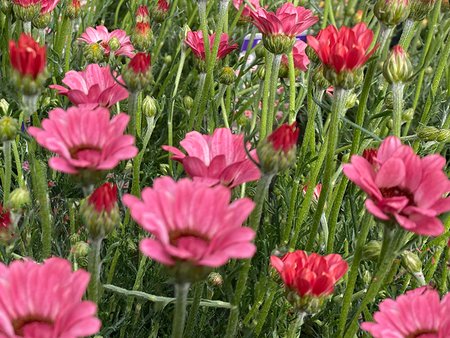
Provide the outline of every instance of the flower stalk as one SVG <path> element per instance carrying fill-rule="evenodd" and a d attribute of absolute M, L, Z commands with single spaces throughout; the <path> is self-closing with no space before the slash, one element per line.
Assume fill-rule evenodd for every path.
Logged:
<path fill-rule="evenodd" d="M 190 285 L 190 283 L 175 283 L 175 298 L 176 298 L 174 315 L 172 333 L 172 338 L 182 338 L 183 336 L 184 329 L 186 318 L 186 313 L 187 297 Z"/>
<path fill-rule="evenodd" d="M 90 247 L 88 259 L 88 271 L 90 272 L 91 276 L 90 282 L 88 288 L 88 299 L 98 304 L 100 297 L 100 281 L 101 263 L 101 259 L 100 255 L 102 242 L 103 238 L 100 238 L 95 239 L 91 239 L 90 243 Z"/>

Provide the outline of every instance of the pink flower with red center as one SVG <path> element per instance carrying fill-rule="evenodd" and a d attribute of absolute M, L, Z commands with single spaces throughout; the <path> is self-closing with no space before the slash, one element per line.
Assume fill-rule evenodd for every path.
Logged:
<path fill-rule="evenodd" d="M 188 31 L 185 42 L 192 50 L 195 56 L 201 60 L 205 60 L 205 50 L 202 31 Z M 218 52 L 217 59 L 218 60 L 222 59 L 234 50 L 238 48 L 238 44 L 230 44 L 228 35 L 226 33 L 222 33 L 220 39 L 219 48 Z M 215 33 L 209 36 L 209 45 L 211 52 L 213 47 L 215 37 Z"/>
<path fill-rule="evenodd" d="M 299 70 L 303 71 L 307 71 L 307 67 L 310 62 L 309 58 L 308 57 L 305 52 L 307 45 L 306 43 L 300 40 L 298 40 L 294 45 L 292 50 L 294 59 L 294 67 Z M 286 67 L 288 67 L 288 59 L 287 55 L 283 54 L 282 56 L 281 63 Z"/>
<path fill-rule="evenodd" d="M 65 111 L 59 107 L 49 112 L 49 118 L 42 121 L 42 128 L 30 127 L 28 131 L 40 145 L 58 155 L 49 160 L 49 166 L 55 170 L 70 174 L 78 174 L 83 171 L 101 171 L 110 170 L 117 166 L 120 161 L 130 159 L 137 155 L 138 150 L 134 145 L 134 136 L 123 134 L 129 121 L 129 116 L 123 113 L 118 114 L 111 119 L 107 108 L 94 108 L 87 106 L 80 107 L 72 107 Z"/>
<path fill-rule="evenodd" d="M 240 9 L 243 4 L 243 10 L 241 16 L 245 18 L 251 18 L 251 12 L 260 8 L 261 7 L 260 4 L 259 0 L 249 0 L 250 4 L 253 6 L 253 10 L 249 5 L 245 4 L 244 0 L 233 0 L 233 6 L 237 9 L 235 10 L 240 10 Z"/>
<path fill-rule="evenodd" d="M 22 33 L 19 38 L 18 42 L 12 41 L 9 42 L 9 54 L 11 65 L 22 77 L 29 76 L 33 79 L 36 79 L 39 75 L 43 73 L 46 65 L 46 47 L 40 45 L 29 35 Z"/>
<path fill-rule="evenodd" d="M 376 158 L 377 160 L 378 149 L 374 148 L 368 148 L 363 151 L 362 157 L 368 161 L 371 165 L 375 166 L 377 165 Z"/>
<path fill-rule="evenodd" d="M 450 182 L 443 169 L 446 162 L 442 156 L 436 154 L 420 158 L 411 147 L 402 144 L 399 138 L 391 136 L 383 141 L 375 157 L 371 158 L 373 165 L 366 158 L 354 155 L 351 159 L 351 163 L 344 165 L 343 171 L 348 178 L 366 192 L 368 196 L 365 204 L 368 211 L 380 220 L 390 222 L 395 221 L 406 230 L 422 235 L 437 236 L 444 232 L 444 227 L 438 216 L 450 210 L 450 198 L 442 197 L 450 191 Z"/>
<path fill-rule="evenodd" d="M 273 133 L 268 136 L 268 140 L 272 145 L 275 150 L 281 150 L 286 153 L 287 153 L 296 146 L 300 130 L 297 126 L 296 121 L 290 125 L 286 123 L 277 128 Z"/>
<path fill-rule="evenodd" d="M 387 299 L 380 303 L 379 307 L 379 311 L 374 314 L 374 322 L 364 322 L 361 326 L 363 330 L 368 331 L 375 338 L 407 337 L 424 338 L 441 338 L 450 337 L 450 318 L 448 315 L 450 308 L 450 297 L 448 294 L 441 300 L 437 291 L 427 287 L 422 287 L 408 292 L 394 299 Z"/>
<path fill-rule="evenodd" d="M 196 182 L 186 178 L 177 182 L 169 177 L 155 179 L 153 188 L 146 188 L 141 192 L 142 200 L 128 194 L 123 197 L 124 204 L 130 209 L 133 219 L 154 237 L 140 241 L 140 249 L 145 255 L 163 264 L 170 266 L 184 262 L 194 266 L 217 267 L 224 265 L 231 259 L 243 259 L 252 257 L 256 250 L 255 245 L 251 242 L 255 236 L 255 232 L 251 228 L 241 226 L 254 208 L 254 204 L 249 198 L 242 198 L 230 203 L 231 192 L 228 188 L 221 186 L 210 187 L 202 182 Z"/>
<path fill-rule="evenodd" d="M 90 336 L 100 331 L 101 323 L 96 316 L 96 303 L 82 300 L 90 278 L 90 274 L 81 269 L 73 272 L 69 261 L 59 258 L 51 258 L 40 264 L 30 260 L 20 261 L 13 261 L 8 267 L 0 262 L 0 319 L 0 336 L 6 338 L 59 337 L 74 338 Z"/>
<path fill-rule="evenodd" d="M 118 190 L 116 184 L 106 182 L 98 188 L 90 195 L 88 199 L 88 203 L 94 207 L 96 211 L 100 213 L 104 211 L 108 213 L 113 209 L 114 209 L 117 204 L 117 198 Z"/>
<path fill-rule="evenodd" d="M 262 34 L 268 36 L 281 35 L 294 38 L 304 32 L 308 28 L 318 21 L 318 17 L 313 15 L 312 11 L 300 6 L 296 7 L 290 2 L 284 4 L 275 12 L 268 12 L 265 8 L 260 7 L 255 11 L 250 12 L 255 26 L 259 29 Z"/>
<path fill-rule="evenodd" d="M 348 269 L 348 265 L 339 254 L 332 254 L 324 256 L 314 253 L 309 255 L 301 249 L 287 254 L 281 258 L 275 256 L 271 256 L 271 265 L 277 270 L 287 289 L 295 292 L 301 297 L 309 296 L 318 297 L 327 296 L 332 294 L 336 283 L 344 276 Z"/>
<path fill-rule="evenodd" d="M 62 82 L 69 88 L 59 85 L 51 85 L 50 88 L 57 90 L 60 94 L 68 97 L 73 104 L 79 106 L 88 104 L 91 105 L 96 105 L 109 108 L 118 102 L 128 98 L 128 91 L 116 82 L 111 73 L 109 66 L 102 67 L 97 64 L 89 64 L 84 71 L 77 72 L 72 70 L 66 73 Z M 122 81 L 120 75 L 116 81 Z"/>
<path fill-rule="evenodd" d="M 186 155 L 177 148 L 170 146 L 163 146 L 163 149 L 172 153 L 173 159 L 183 164 L 184 169 L 188 175 L 196 180 L 202 180 L 207 182 L 211 185 L 221 184 L 233 188 L 243 183 L 253 181 L 260 178 L 260 172 L 258 168 L 248 157 L 244 145 L 250 151 L 250 143 L 244 144 L 244 135 L 240 134 L 232 134 L 231 130 L 227 128 L 219 128 L 214 131 L 213 135 L 204 135 L 194 131 L 187 134 L 185 138 L 180 142 L 181 146 L 185 149 L 188 155 Z M 256 150 L 251 150 L 250 154 L 254 159 L 256 156 Z"/>
<path fill-rule="evenodd" d="M 377 46 L 369 50 L 373 41 L 374 35 L 373 31 L 368 28 L 365 23 L 360 23 L 352 28 L 344 26 L 339 29 L 331 25 L 320 31 L 316 37 L 308 36 L 307 39 L 309 46 L 313 48 L 322 62 L 326 67 L 330 68 L 336 73 L 347 72 L 351 72 L 363 66 L 378 47 Z"/>
<path fill-rule="evenodd" d="M 99 44 L 103 49 L 105 56 L 109 56 L 111 49 L 109 44 L 111 39 L 116 39 L 120 46 L 117 50 L 114 51 L 114 55 L 118 56 L 122 55 L 128 57 L 134 57 L 134 48 L 131 42 L 129 37 L 124 30 L 118 29 L 111 32 L 104 26 L 97 26 L 96 28 L 88 27 L 78 40 L 88 44 Z"/>

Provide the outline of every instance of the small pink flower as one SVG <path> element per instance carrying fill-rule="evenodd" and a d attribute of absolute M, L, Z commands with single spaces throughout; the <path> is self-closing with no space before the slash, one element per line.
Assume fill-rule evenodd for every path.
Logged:
<path fill-rule="evenodd" d="M 313 194 L 313 199 L 317 202 L 320 197 L 320 196 L 322 188 L 322 184 L 318 183 L 314 189 Z M 308 189 L 308 185 L 305 185 L 303 188 L 303 194 L 306 195 Z"/>
<path fill-rule="evenodd" d="M 217 128 L 212 135 L 203 135 L 195 131 L 188 133 L 185 139 L 180 142 L 181 146 L 187 151 L 187 156 L 177 148 L 169 146 L 163 146 L 163 149 L 172 153 L 173 159 L 182 163 L 186 172 L 190 177 L 208 182 L 212 185 L 221 184 L 228 186 L 232 188 L 246 182 L 254 181 L 260 178 L 260 172 L 258 168 L 248 157 L 244 148 L 244 135 L 240 134 L 236 135 L 226 128 Z M 250 155 L 256 159 L 256 150 L 251 150 Z M 247 149 L 250 149 L 250 144 L 247 144 Z"/>
<path fill-rule="evenodd" d="M 379 311 L 374 314 L 374 322 L 364 322 L 361 326 L 363 330 L 368 331 L 375 338 L 407 337 L 428 338 L 443 338 L 450 337 L 450 318 L 448 315 L 450 308 L 450 297 L 448 294 L 441 300 L 437 291 L 426 287 L 422 287 L 408 292 L 400 296 L 395 300 L 387 299 L 380 303 L 379 307 Z"/>
<path fill-rule="evenodd" d="M 201 60 L 205 60 L 205 50 L 202 31 L 188 31 L 185 42 L 192 50 L 195 56 Z M 234 50 L 238 48 L 238 44 L 230 44 L 228 35 L 224 33 L 221 34 L 218 53 L 217 60 L 223 59 L 223 58 Z M 215 37 L 215 33 L 209 36 L 209 45 L 211 52 L 213 47 Z"/>
<path fill-rule="evenodd" d="M 116 38 L 121 46 L 114 53 L 115 56 L 119 56 L 121 55 L 129 57 L 134 57 L 134 48 L 131 42 L 129 37 L 124 30 L 118 29 L 111 32 L 104 26 L 97 26 L 96 28 L 88 27 L 78 40 L 84 42 L 88 44 L 94 44 L 99 43 L 103 49 L 106 56 L 108 56 L 110 52 L 109 42 L 112 38 Z"/>
<path fill-rule="evenodd" d="M 253 7 L 253 9 L 249 6 L 246 4 L 244 4 L 244 8 L 242 12 L 241 16 L 245 18 L 250 18 L 251 14 L 251 12 L 260 8 L 261 7 L 259 1 L 260 0 L 249 0 L 250 3 Z M 233 6 L 237 9 L 235 10 L 239 10 L 244 2 L 244 0 L 233 0 Z"/>
<path fill-rule="evenodd" d="M 52 12 L 60 1 L 61 0 L 42 0 L 41 3 L 41 14 L 46 14 Z"/>
<path fill-rule="evenodd" d="M 155 179 L 153 188 L 145 188 L 142 192 L 142 201 L 133 195 L 125 195 L 122 202 L 131 210 L 131 214 L 134 220 L 154 237 L 141 240 L 140 249 L 145 255 L 163 264 L 172 266 L 177 263 L 186 262 L 195 266 L 218 267 L 227 263 L 229 259 L 242 259 L 252 257 L 256 250 L 255 245 L 250 242 L 255 236 L 255 232 L 251 228 L 241 226 L 253 209 L 255 204 L 248 198 L 238 199 L 230 204 L 231 192 L 228 188 L 222 186 L 210 187 L 201 182 L 195 182 L 186 178 L 176 182 L 169 177 Z"/>
<path fill-rule="evenodd" d="M 84 71 L 77 72 L 72 70 L 66 73 L 64 79 L 61 81 L 69 88 L 59 85 L 51 85 L 50 88 L 58 90 L 59 94 L 67 96 L 72 103 L 78 106 L 86 104 L 103 106 L 109 108 L 118 102 L 127 98 L 128 96 L 128 91 L 117 83 L 111 74 L 109 66 L 101 67 L 97 64 L 89 64 Z M 122 81 L 121 77 L 119 76 L 116 81 Z"/>
<path fill-rule="evenodd" d="M 296 7 L 292 3 L 288 2 L 281 6 L 275 13 L 266 11 L 265 9 L 260 7 L 257 10 L 250 13 L 254 21 L 254 25 L 258 28 L 263 35 L 284 35 L 290 37 L 295 37 L 303 32 L 318 21 L 318 17 L 313 15 L 312 11 L 300 6 Z"/>
<path fill-rule="evenodd" d="M 51 258 L 39 264 L 30 260 L 22 261 L 13 261 L 8 267 L 0 262 L 0 337 L 5 338 L 12 338 L 57 337 L 74 338 L 90 336 L 98 332 L 101 326 L 100 320 L 96 316 L 96 303 L 82 300 L 90 278 L 89 274 L 81 269 L 73 272 L 69 261 L 59 258 Z"/>
<path fill-rule="evenodd" d="M 30 127 L 28 131 L 40 145 L 58 155 L 49 160 L 49 166 L 55 170 L 70 174 L 78 174 L 82 171 L 104 171 L 112 169 L 122 160 L 130 159 L 137 155 L 138 150 L 134 145 L 134 137 L 130 135 L 123 135 L 130 117 L 122 112 L 111 119 L 109 111 L 105 108 L 94 108 L 87 106 L 82 107 L 72 107 L 65 111 L 59 107 L 49 112 L 49 118 L 42 121 L 42 128 Z"/>
<path fill-rule="evenodd" d="M 442 197 L 450 191 L 450 182 L 443 169 L 446 162 L 442 155 L 429 155 L 423 158 L 416 155 L 411 147 L 402 144 L 398 137 L 390 136 L 383 141 L 375 157 L 371 155 L 370 160 L 360 156 L 352 156 L 351 163 L 344 165 L 343 171 L 347 177 L 367 193 L 366 207 L 371 214 L 384 221 L 395 221 L 406 230 L 422 235 L 437 236 L 443 233 L 444 227 L 438 216 L 450 210 L 450 198 Z"/>
<path fill-rule="evenodd" d="M 309 58 L 308 57 L 305 52 L 307 45 L 306 43 L 300 40 L 299 40 L 294 44 L 293 51 L 294 63 L 294 67 L 302 71 L 306 71 L 307 67 L 310 62 Z M 288 59 L 286 55 L 283 55 L 281 61 L 285 66 L 288 66 Z"/>

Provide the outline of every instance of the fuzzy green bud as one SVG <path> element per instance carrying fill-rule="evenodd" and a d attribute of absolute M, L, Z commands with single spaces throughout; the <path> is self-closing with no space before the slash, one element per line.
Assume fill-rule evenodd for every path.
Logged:
<path fill-rule="evenodd" d="M 223 282 L 223 278 L 222 275 L 216 272 L 212 272 L 208 275 L 208 279 L 207 280 L 209 285 L 213 287 L 218 287 L 222 286 Z"/>
<path fill-rule="evenodd" d="M 316 68 L 315 68 L 313 72 L 313 82 L 317 87 L 318 88 L 323 90 L 327 89 L 330 85 L 330 82 L 324 77 L 323 72 L 323 68 L 324 67 L 320 66 Z"/>
<path fill-rule="evenodd" d="M 402 121 L 407 122 L 413 121 L 412 120 L 414 116 L 414 109 L 410 108 L 408 109 L 406 109 L 402 114 Z"/>
<path fill-rule="evenodd" d="M 448 129 L 440 129 L 430 126 L 422 126 L 417 129 L 417 135 L 421 140 L 426 141 L 434 141 L 446 143 L 450 143 L 450 130 Z"/>
<path fill-rule="evenodd" d="M 41 4 L 39 1 L 39 3 L 31 5 L 24 7 L 18 4 L 13 4 L 13 10 L 16 17 L 25 22 L 30 22 L 40 14 L 41 8 Z"/>
<path fill-rule="evenodd" d="M 386 60 L 383 65 L 383 74 L 386 80 L 390 83 L 405 83 L 410 79 L 413 74 L 413 68 L 410 60 L 407 54 L 400 45 L 396 45 Z"/>
<path fill-rule="evenodd" d="M 153 117 L 157 114 L 158 110 L 158 107 L 157 102 L 154 98 L 150 96 L 146 96 L 143 101 L 142 106 L 142 112 L 148 117 Z"/>
<path fill-rule="evenodd" d="M 191 96 L 187 95 L 185 97 L 184 95 L 183 102 L 183 106 L 184 104 L 185 109 L 189 110 L 193 108 L 194 102 L 193 98 Z"/>
<path fill-rule="evenodd" d="M 262 39 L 265 48 L 270 52 L 277 55 L 284 54 L 288 54 L 292 49 L 296 41 L 295 37 L 291 37 L 281 34 L 276 35 L 264 35 Z"/>
<path fill-rule="evenodd" d="M 364 245 L 362 256 L 364 260 L 368 260 L 375 261 L 377 260 L 380 254 L 381 250 L 381 245 L 380 241 L 372 240 L 367 243 Z"/>
<path fill-rule="evenodd" d="M 121 45 L 119 39 L 116 37 L 114 37 L 109 40 L 108 44 L 111 50 L 112 51 L 114 52 L 120 49 Z"/>
<path fill-rule="evenodd" d="M 409 251 L 404 251 L 402 255 L 401 256 L 401 262 L 403 267 L 411 273 L 413 274 L 422 271 L 422 262 L 418 256 L 416 254 Z"/>
<path fill-rule="evenodd" d="M 387 26 L 390 27 L 396 26 L 408 18 L 410 11 L 409 0 L 377 0 L 377 1 L 374 7 L 374 13 L 378 20 Z"/>
<path fill-rule="evenodd" d="M 219 79 L 219 83 L 226 85 L 230 85 L 233 84 L 236 79 L 236 75 L 233 68 L 231 67 L 223 67 L 220 72 Z"/>
<path fill-rule="evenodd" d="M 168 54 L 163 57 L 163 61 L 166 65 L 170 65 L 172 62 L 172 56 Z"/>
<path fill-rule="evenodd" d="M 9 198 L 8 205 L 11 209 L 15 210 L 19 210 L 23 208 L 31 203 L 30 193 L 27 189 L 23 188 L 15 188 L 11 193 Z"/>
<path fill-rule="evenodd" d="M 426 18 L 426 17 L 430 11 L 431 11 L 434 6 L 436 2 L 435 0 L 410 0 L 410 10 L 409 19 L 410 19 L 414 21 L 421 21 Z"/>
<path fill-rule="evenodd" d="M 10 141 L 14 139 L 19 131 L 19 124 L 17 120 L 13 118 L 8 116 L 5 116 L 0 119 L 0 142 Z"/>
<path fill-rule="evenodd" d="M 32 20 L 32 22 L 33 26 L 39 29 L 43 29 L 47 27 L 48 27 L 52 18 L 52 13 L 46 13 L 44 14 L 40 14 Z"/>
<path fill-rule="evenodd" d="M 72 246 L 71 250 L 73 254 L 77 257 L 87 257 L 89 253 L 90 249 L 90 248 L 89 244 L 83 241 L 78 241 Z"/>

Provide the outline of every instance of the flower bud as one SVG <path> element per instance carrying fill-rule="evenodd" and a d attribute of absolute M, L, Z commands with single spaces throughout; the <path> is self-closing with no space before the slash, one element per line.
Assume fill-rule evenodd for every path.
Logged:
<path fill-rule="evenodd" d="M 353 107 L 357 104 L 359 103 L 358 97 L 355 93 L 351 92 L 347 97 L 345 107 L 347 110 L 352 108 Z"/>
<path fill-rule="evenodd" d="M 236 76 L 233 68 L 231 67 L 223 67 L 220 72 L 219 79 L 219 83 L 226 85 L 230 85 L 233 84 L 236 78 Z"/>
<path fill-rule="evenodd" d="M 281 34 L 274 35 L 263 35 L 262 40 L 265 48 L 270 52 L 277 55 L 282 54 L 288 54 L 292 49 L 295 43 L 296 38 Z"/>
<path fill-rule="evenodd" d="M 209 285 L 213 287 L 218 287 L 222 286 L 223 282 L 223 278 L 220 273 L 215 272 L 211 272 L 209 275 L 207 280 Z"/>
<path fill-rule="evenodd" d="M 377 0 L 377 1 L 374 7 L 374 13 L 378 20 L 384 24 L 389 27 L 395 26 L 406 20 L 410 12 L 410 6 L 408 0 Z"/>
<path fill-rule="evenodd" d="M 135 48 L 140 51 L 148 51 L 151 46 L 152 41 L 153 37 L 153 34 L 149 23 L 145 22 L 138 22 L 134 28 L 134 29 L 131 35 L 131 40 Z"/>
<path fill-rule="evenodd" d="M 166 65 L 170 65 L 172 62 L 172 56 L 168 54 L 163 57 L 163 61 Z"/>
<path fill-rule="evenodd" d="M 108 44 L 111 50 L 112 51 L 114 52 L 121 48 L 121 44 L 118 38 L 117 37 L 113 37 L 109 40 Z"/>
<path fill-rule="evenodd" d="M 30 193 L 27 189 L 23 188 L 15 188 L 11 193 L 8 201 L 8 205 L 11 209 L 15 210 L 19 210 L 24 208 L 25 206 L 30 204 L 31 202 Z"/>
<path fill-rule="evenodd" d="M 352 71 L 345 71 L 337 72 L 332 68 L 325 66 L 323 69 L 323 74 L 325 78 L 329 81 L 331 85 L 337 88 L 348 89 L 352 89 L 356 87 L 356 86 L 360 84 L 363 78 L 363 72 L 362 68 L 356 69 Z"/>
<path fill-rule="evenodd" d="M 111 233 L 114 228 L 120 221 L 120 215 L 117 203 L 117 187 L 115 184 L 105 183 L 94 191 L 87 199 L 82 202 L 81 209 L 81 213 L 88 229 L 90 240 L 97 240 L 103 238 L 110 233 Z"/>
<path fill-rule="evenodd" d="M 257 74 L 258 76 L 262 81 L 265 77 L 265 69 L 264 65 L 262 65 L 257 68 Z"/>
<path fill-rule="evenodd" d="M 407 122 L 413 121 L 412 120 L 414 116 L 414 112 L 415 113 L 413 108 L 407 108 L 402 114 L 402 121 Z"/>
<path fill-rule="evenodd" d="M 52 14 L 49 12 L 47 13 L 41 13 L 32 20 L 32 25 L 37 28 L 39 29 L 43 29 L 47 27 L 48 27 L 52 18 Z"/>
<path fill-rule="evenodd" d="M 317 87 L 318 88 L 323 90 L 327 89 L 330 85 L 330 83 L 323 75 L 323 66 L 318 66 L 320 67 L 316 67 L 313 72 L 313 82 Z"/>
<path fill-rule="evenodd" d="M 7 101 L 4 99 L 0 99 L 0 113 L 5 114 L 7 113 L 9 109 L 9 105 L 8 101 Z"/>
<path fill-rule="evenodd" d="M 363 249 L 362 257 L 364 260 L 368 260 L 375 261 L 377 260 L 380 254 L 381 250 L 381 245 L 380 241 L 372 240 L 365 244 L 365 245 Z"/>
<path fill-rule="evenodd" d="M 154 98 L 150 96 L 146 96 L 143 101 L 142 106 L 142 112 L 148 117 L 153 117 L 157 114 L 158 110 L 157 102 Z"/>
<path fill-rule="evenodd" d="M 150 54 L 139 52 L 131 59 L 127 66 L 125 66 L 122 75 L 122 77 L 130 92 L 136 92 L 141 90 L 150 84 L 152 79 L 151 66 L 151 59 Z"/>
<path fill-rule="evenodd" d="M 150 17 L 149 12 L 147 6 L 143 5 L 140 5 L 137 10 L 135 15 L 136 17 L 136 23 L 149 23 L 150 21 Z"/>
<path fill-rule="evenodd" d="M 420 126 L 417 131 L 417 135 L 421 140 L 426 141 L 436 141 L 446 143 L 450 143 L 450 130 L 448 129 L 440 129 L 430 126 Z"/>
<path fill-rule="evenodd" d="M 402 266 L 412 274 L 417 273 L 422 271 L 422 262 L 418 256 L 416 254 L 409 251 L 404 251 L 401 256 L 401 260 Z"/>
<path fill-rule="evenodd" d="M 305 50 L 305 52 L 308 58 L 311 62 L 311 63 L 316 64 L 320 61 L 318 56 L 315 50 L 308 45 Z"/>
<path fill-rule="evenodd" d="M 40 14 L 41 8 L 41 1 L 39 0 L 32 0 L 24 2 L 24 1 L 13 0 L 13 10 L 16 17 L 21 20 L 25 22 L 30 22 L 36 17 Z"/>
<path fill-rule="evenodd" d="M 409 19 L 410 19 L 414 21 L 421 21 L 426 18 L 426 17 L 431 10 L 434 6 L 436 2 L 436 0 L 410 0 L 410 10 Z"/>
<path fill-rule="evenodd" d="M 167 17 L 169 12 L 169 5 L 167 1 L 165 0 L 158 0 L 156 7 L 154 8 L 153 15 L 154 20 L 159 23 L 163 22 Z"/>
<path fill-rule="evenodd" d="M 9 116 L 5 116 L 0 119 L 0 142 L 10 141 L 14 140 L 16 136 L 19 131 L 19 124 L 17 120 Z"/>
<path fill-rule="evenodd" d="M 80 0 L 72 0 L 67 4 L 66 9 L 65 7 L 67 17 L 72 20 L 76 19 L 80 16 L 82 8 L 81 9 L 81 4 Z"/>
<path fill-rule="evenodd" d="M 411 77 L 413 73 L 413 68 L 410 60 L 407 54 L 400 45 L 395 45 L 390 54 L 384 63 L 383 68 L 383 74 L 386 80 L 390 83 L 404 83 L 408 81 Z"/>
<path fill-rule="evenodd" d="M 300 131 L 295 122 L 291 125 L 287 124 L 283 124 L 264 140 L 260 144 L 257 149 L 258 157 L 260 161 L 261 169 L 264 174 L 273 174 L 286 169 L 290 167 L 295 160 L 297 146 L 296 145 Z"/>
<path fill-rule="evenodd" d="M 101 62 L 104 58 L 104 50 L 100 44 L 98 43 L 93 43 L 91 44 L 87 44 L 85 45 L 83 53 L 88 63 L 97 63 Z"/>
<path fill-rule="evenodd" d="M 89 244 L 83 241 L 78 241 L 72 246 L 71 251 L 77 258 L 80 257 L 87 257 L 89 253 L 90 249 L 90 248 Z"/>

